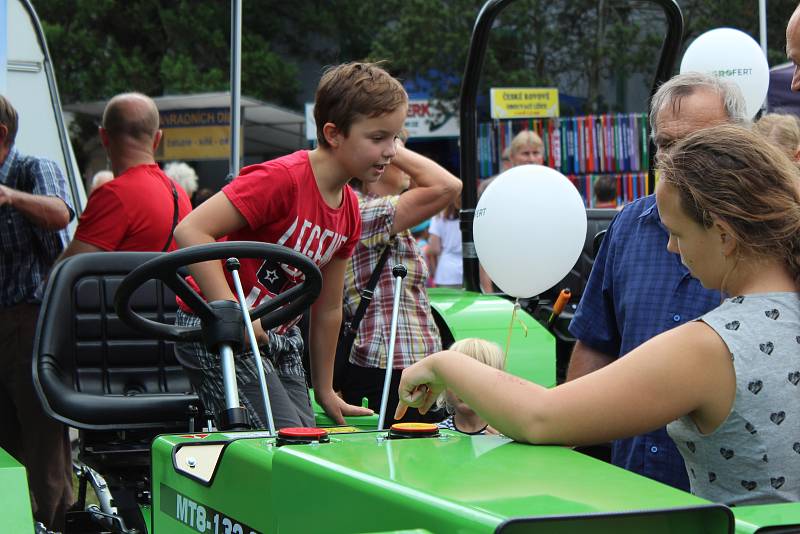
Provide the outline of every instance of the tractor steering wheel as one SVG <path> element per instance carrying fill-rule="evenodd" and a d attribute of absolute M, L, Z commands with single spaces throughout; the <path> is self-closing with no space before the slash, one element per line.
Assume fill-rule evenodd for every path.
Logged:
<path fill-rule="evenodd" d="M 129 273 L 122 281 L 115 296 L 115 309 L 121 320 L 136 330 L 156 338 L 177 341 L 196 341 L 201 339 L 201 326 L 189 327 L 163 323 L 146 318 L 131 309 L 131 298 L 138 289 L 150 280 L 160 280 L 182 299 L 206 325 L 215 322 L 218 316 L 212 308 L 187 282 L 179 272 L 180 268 L 196 263 L 231 258 L 257 258 L 271 261 L 301 272 L 305 279 L 297 285 L 263 302 L 249 313 L 252 320 L 261 319 L 262 326 L 266 331 L 298 315 L 318 297 L 322 286 L 322 278 L 320 270 L 307 256 L 282 246 L 257 242 L 235 241 L 199 245 L 164 254 L 147 261 Z"/>

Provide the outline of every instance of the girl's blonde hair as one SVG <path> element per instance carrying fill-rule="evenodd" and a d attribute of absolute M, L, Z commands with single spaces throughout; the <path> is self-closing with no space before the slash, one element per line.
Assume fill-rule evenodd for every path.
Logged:
<path fill-rule="evenodd" d="M 496 343 L 477 338 L 466 338 L 457 341 L 450 346 L 449 350 L 459 352 L 468 356 L 484 364 L 503 371 L 505 367 L 505 357 L 501 348 Z M 436 405 L 440 410 L 443 406 L 447 409 L 448 413 L 452 413 L 452 407 L 446 402 L 446 391 L 437 398 Z"/>
<path fill-rule="evenodd" d="M 791 160 L 795 160 L 800 148 L 800 122 L 797 116 L 789 114 L 770 113 L 763 116 L 753 125 L 753 130 L 758 133 L 781 149 Z"/>

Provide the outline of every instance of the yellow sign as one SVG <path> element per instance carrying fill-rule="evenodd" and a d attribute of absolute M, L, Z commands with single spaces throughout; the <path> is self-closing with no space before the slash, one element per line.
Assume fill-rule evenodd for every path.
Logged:
<path fill-rule="evenodd" d="M 227 159 L 230 155 L 230 148 L 229 144 L 230 128 L 225 126 L 202 126 L 200 127 L 176 128 L 167 128 L 163 130 L 163 135 L 157 155 L 157 160 L 192 160 L 215 159 Z"/>
<path fill-rule="evenodd" d="M 161 111 L 160 116 L 160 127 L 164 133 L 156 154 L 156 159 L 160 161 L 179 160 L 229 159 L 230 155 L 230 111 L 223 108 L 208 108 L 202 109 Z"/>
<path fill-rule="evenodd" d="M 492 88 L 490 92 L 491 110 L 491 117 L 495 119 L 558 117 L 559 112 L 558 88 Z"/>

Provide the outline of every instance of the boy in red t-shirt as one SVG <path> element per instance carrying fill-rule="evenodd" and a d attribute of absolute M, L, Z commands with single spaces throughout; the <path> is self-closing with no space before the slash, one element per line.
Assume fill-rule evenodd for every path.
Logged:
<path fill-rule="evenodd" d="M 323 277 L 323 290 L 311 309 L 309 344 L 315 400 L 333 420 L 343 425 L 345 415 L 370 415 L 370 410 L 346 404 L 332 388 L 333 361 L 341 322 L 343 282 L 346 264 L 360 238 L 361 223 L 357 199 L 347 183 L 353 176 L 370 183 L 379 180 L 395 153 L 395 138 L 404 126 L 408 98 L 401 84 L 376 64 L 348 63 L 329 69 L 320 80 L 316 94 L 314 113 L 317 126 L 318 147 L 244 168 L 238 177 L 190 214 L 174 231 L 179 247 L 215 242 L 218 238 L 268 242 L 286 246 L 307 255 L 320 267 Z M 258 320 L 253 324 L 261 350 L 276 428 L 315 425 L 301 360 L 303 344 L 296 319 L 266 333 Z M 204 403 L 217 414 L 225 408 L 219 355 L 209 353 L 201 343 L 177 343 L 176 354 L 192 378 Z M 298 283 L 283 267 L 258 260 L 242 259 L 240 274 L 245 294 L 251 306 Z M 267 427 L 255 364 L 250 350 L 235 355 L 240 400 L 257 427 Z M 208 301 L 236 300 L 220 261 L 191 265 L 190 271 Z M 197 325 L 200 320 L 184 307 L 177 312 L 176 324 Z"/>

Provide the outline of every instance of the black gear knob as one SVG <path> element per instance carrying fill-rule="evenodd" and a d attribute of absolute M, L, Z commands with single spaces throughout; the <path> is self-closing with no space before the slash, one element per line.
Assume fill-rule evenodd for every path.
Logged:
<path fill-rule="evenodd" d="M 226 259 L 225 265 L 226 269 L 230 272 L 235 271 L 240 269 L 240 263 L 238 259 L 234 257 L 233 257 Z"/>
<path fill-rule="evenodd" d="M 393 277 L 397 277 L 404 278 L 407 274 L 407 268 L 402 264 L 396 264 L 392 269 L 392 273 Z"/>

